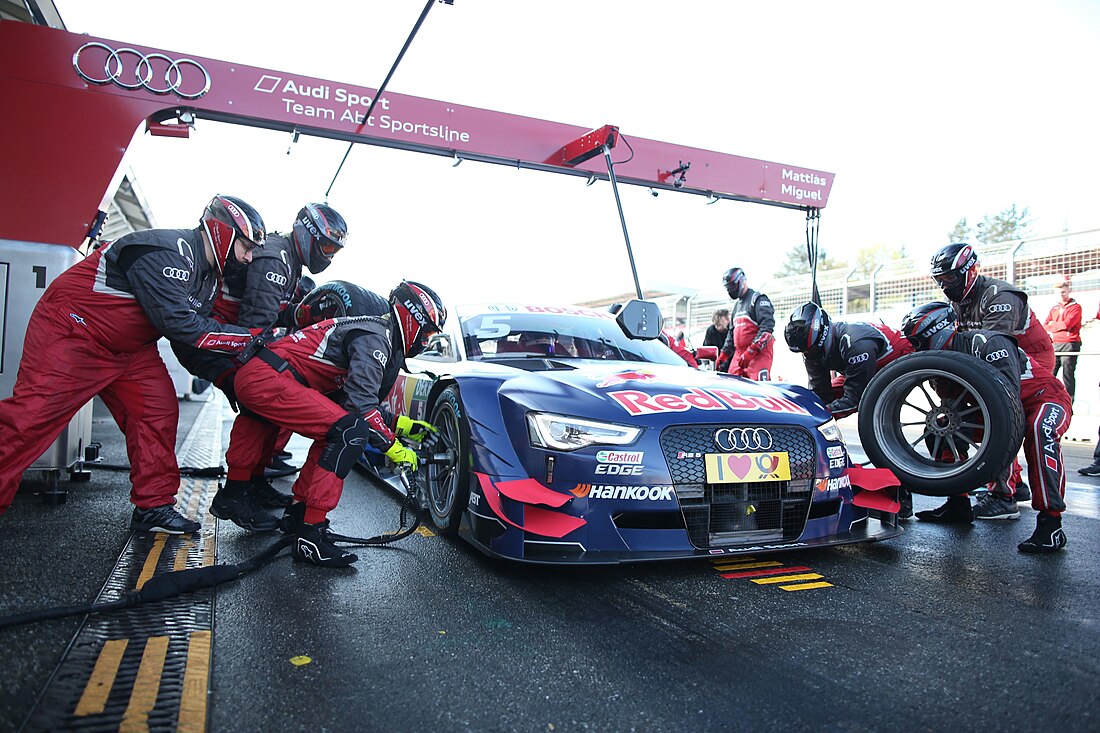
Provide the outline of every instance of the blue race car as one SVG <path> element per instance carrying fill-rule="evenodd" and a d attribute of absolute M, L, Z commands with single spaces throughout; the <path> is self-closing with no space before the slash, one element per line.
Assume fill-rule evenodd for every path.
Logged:
<path fill-rule="evenodd" d="M 852 465 L 839 429 L 816 395 L 802 387 L 750 380 L 692 368 L 658 339 L 659 327 L 636 320 L 644 301 L 633 301 L 619 313 L 579 307 L 496 305 L 453 308 L 446 332 L 434 335 L 423 355 L 409 361 L 385 403 L 393 413 L 430 421 L 441 430 L 434 459 L 418 472 L 413 487 L 440 533 L 460 536 L 491 556 L 538 563 L 607 563 L 763 552 L 884 540 L 900 534 L 896 488 L 889 473 Z M 371 467 L 395 487 L 401 486 L 375 458 Z"/>

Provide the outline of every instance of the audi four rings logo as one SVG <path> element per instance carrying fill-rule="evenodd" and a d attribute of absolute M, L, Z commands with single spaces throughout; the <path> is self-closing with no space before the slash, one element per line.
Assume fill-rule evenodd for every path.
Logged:
<path fill-rule="evenodd" d="M 285 286 L 289 280 L 286 277 L 275 272 L 267 272 L 265 276 L 267 280 L 273 283 L 281 286 Z"/>
<path fill-rule="evenodd" d="M 190 272 L 181 268 L 164 267 L 162 273 L 165 277 L 178 280 L 184 282 L 188 282 L 190 277 Z"/>
<path fill-rule="evenodd" d="M 202 64 L 192 59 L 186 58 L 175 60 L 161 53 L 143 53 L 136 49 L 127 47 L 116 50 L 101 42 L 89 42 L 78 48 L 73 57 L 73 66 L 78 75 L 87 82 L 98 85 L 114 84 L 122 89 L 133 90 L 143 88 L 157 95 L 175 94 L 184 99 L 198 99 L 207 93 L 211 86 L 211 76 Z"/>
<path fill-rule="evenodd" d="M 1009 354 L 1007 350 L 1002 349 L 993 352 L 986 356 L 986 361 L 991 362 L 997 361 L 1001 359 L 1008 358 Z"/>
<path fill-rule="evenodd" d="M 1012 308 L 1011 304 L 1005 303 L 998 304 L 994 304 L 989 307 L 989 313 L 1007 312 L 1011 312 Z"/>
<path fill-rule="evenodd" d="M 724 428 L 715 432 L 714 437 L 715 444 L 720 450 L 728 452 L 735 451 L 770 450 L 773 444 L 770 432 L 762 428 Z"/>
<path fill-rule="evenodd" d="M 867 361 L 869 357 L 868 353 L 864 352 L 848 359 L 848 362 L 853 365 Z"/>

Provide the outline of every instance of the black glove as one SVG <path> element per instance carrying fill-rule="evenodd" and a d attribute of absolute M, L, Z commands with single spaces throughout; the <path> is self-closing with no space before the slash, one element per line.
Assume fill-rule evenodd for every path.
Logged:
<path fill-rule="evenodd" d="M 222 390 L 226 397 L 232 410 L 237 413 L 241 412 L 235 390 L 235 372 L 228 372 L 219 382 L 217 386 Z"/>

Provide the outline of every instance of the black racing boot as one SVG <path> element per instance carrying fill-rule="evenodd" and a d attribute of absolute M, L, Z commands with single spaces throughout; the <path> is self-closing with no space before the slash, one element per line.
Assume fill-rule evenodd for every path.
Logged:
<path fill-rule="evenodd" d="M 292 495 L 278 491 L 266 477 L 254 477 L 251 481 L 251 495 L 258 502 L 260 506 L 268 508 L 282 508 L 290 506 L 293 501 Z"/>
<path fill-rule="evenodd" d="M 899 510 L 897 514 L 898 519 L 907 520 L 913 518 L 913 503 L 911 491 L 904 487 L 899 487 L 898 492 L 898 498 L 900 506 Z"/>
<path fill-rule="evenodd" d="M 357 555 L 346 551 L 329 541 L 327 522 L 315 525 L 306 524 L 300 525 L 292 550 L 294 560 L 301 562 L 307 562 L 324 567 L 347 567 L 358 560 Z"/>
<path fill-rule="evenodd" d="M 252 485 L 247 481 L 227 480 L 223 487 L 219 488 L 210 505 L 210 513 L 215 517 L 230 521 L 247 530 L 258 532 L 275 530 L 279 524 L 277 518 L 265 510 L 251 494 Z"/>
<path fill-rule="evenodd" d="M 268 467 L 265 468 L 265 477 L 270 479 L 283 477 L 292 475 L 298 472 L 300 469 L 288 463 L 289 453 L 280 453 L 274 457 Z"/>
<path fill-rule="evenodd" d="M 296 535 L 304 525 L 304 515 L 306 507 L 305 502 L 295 502 L 285 509 L 283 514 L 279 521 L 279 529 L 287 534 Z M 327 527 L 327 518 L 324 523 Z"/>
<path fill-rule="evenodd" d="M 1031 537 L 1018 545 L 1018 551 L 1025 553 L 1053 553 L 1061 550 L 1066 546 L 1067 540 L 1062 527 L 1060 516 L 1042 513 L 1037 516 L 1036 528 Z"/>
<path fill-rule="evenodd" d="M 1014 499 L 1018 502 L 1026 502 L 1031 500 L 1031 492 L 1029 486 L 1025 481 L 1020 480 L 1015 489 Z"/>
<path fill-rule="evenodd" d="M 948 497 L 947 501 L 936 509 L 917 512 L 916 517 L 920 520 L 932 523 L 949 524 L 972 524 L 974 519 L 974 513 L 967 495 Z"/>

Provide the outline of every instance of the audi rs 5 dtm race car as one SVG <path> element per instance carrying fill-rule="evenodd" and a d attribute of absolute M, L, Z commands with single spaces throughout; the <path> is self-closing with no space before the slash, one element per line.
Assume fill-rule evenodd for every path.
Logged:
<path fill-rule="evenodd" d="M 460 536 L 491 556 L 542 563 L 604 563 L 760 552 L 883 540 L 898 535 L 896 482 L 888 472 L 852 466 L 839 429 L 815 394 L 799 386 L 762 382 L 692 368 L 654 336 L 659 332 L 644 323 L 648 314 L 659 323 L 656 305 L 633 300 L 617 314 L 588 308 L 500 305 L 454 308 L 445 332 L 433 336 L 422 356 L 409 361 L 386 401 L 388 410 L 437 425 L 441 439 L 435 447 L 437 459 L 418 472 L 416 491 L 441 533 Z M 395 487 L 401 486 L 373 456 L 363 460 Z"/>

